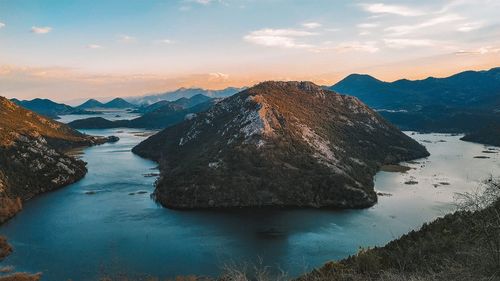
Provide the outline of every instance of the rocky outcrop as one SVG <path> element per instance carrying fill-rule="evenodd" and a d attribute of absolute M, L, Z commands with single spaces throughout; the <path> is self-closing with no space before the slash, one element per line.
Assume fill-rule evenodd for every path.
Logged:
<path fill-rule="evenodd" d="M 28 200 L 41 193 L 57 189 L 74 182 L 83 177 L 87 171 L 85 162 L 63 154 L 65 150 L 76 147 L 95 145 L 110 141 L 116 141 L 115 137 L 95 137 L 82 134 L 61 123 L 56 122 L 23 108 L 0 96 L 0 223 L 4 222 L 21 210 L 23 201 Z"/>
<path fill-rule="evenodd" d="M 378 199 L 373 189 L 373 177 L 382 165 L 428 156 L 425 148 L 401 132 L 356 98 L 337 94 L 309 82 L 266 82 L 241 92 L 218 103 L 207 111 L 177 125 L 166 129 L 144 141 L 134 148 L 133 152 L 160 162 L 161 173 L 155 193 L 159 202 L 168 207 L 177 208 L 205 208 L 271 206 L 282 206 L 355 208 L 372 206 Z"/>

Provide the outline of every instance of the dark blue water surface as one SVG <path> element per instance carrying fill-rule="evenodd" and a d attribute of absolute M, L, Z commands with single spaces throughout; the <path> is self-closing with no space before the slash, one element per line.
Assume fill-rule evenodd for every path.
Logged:
<path fill-rule="evenodd" d="M 94 280 L 103 275 L 121 273 L 132 275 L 146 273 L 160 277 L 171 277 L 188 274 L 217 275 L 225 264 L 262 260 L 264 264 L 283 269 L 293 276 L 303 273 L 330 260 L 342 258 L 354 253 L 361 247 L 381 245 L 451 210 L 455 192 L 461 192 L 473 189 L 479 180 L 491 174 L 500 174 L 499 154 L 488 154 L 489 159 L 478 159 L 473 157 L 481 154 L 484 146 L 460 141 L 458 136 L 424 134 L 412 136 L 427 146 L 433 156 L 408 165 L 414 168 L 405 174 L 380 172 L 376 177 L 376 189 L 393 195 L 381 196 L 377 205 L 369 209 L 340 211 L 326 210 L 246 210 L 225 212 L 219 211 L 176 211 L 163 208 L 150 199 L 155 178 L 143 175 L 157 172 L 155 163 L 141 158 L 131 153 L 131 148 L 145 137 L 140 134 L 145 131 L 133 129 L 87 130 L 91 134 L 120 136 L 119 142 L 84 149 L 83 159 L 88 162 L 88 174 L 82 180 L 63 189 L 40 196 L 25 204 L 24 210 L 13 219 L 0 227 L 0 234 L 8 237 L 15 250 L 13 254 L 2 262 L 2 266 L 13 265 L 17 271 L 43 272 L 43 280 L 55 281 L 71 279 L 75 281 Z M 418 181 L 417 185 L 404 185 L 409 178 Z M 447 182 L 451 185 L 434 185 L 440 182 Z"/>

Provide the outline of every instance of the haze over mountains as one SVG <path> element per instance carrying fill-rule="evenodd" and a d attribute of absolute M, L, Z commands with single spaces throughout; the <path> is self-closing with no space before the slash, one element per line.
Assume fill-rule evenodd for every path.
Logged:
<path fill-rule="evenodd" d="M 163 93 L 136 97 L 131 97 L 127 99 L 131 102 L 140 105 L 144 104 L 147 105 L 155 103 L 164 100 L 169 101 L 173 101 L 177 100 L 181 98 L 190 98 L 197 95 L 202 95 L 213 98 L 222 98 L 230 96 L 246 88 L 229 87 L 221 90 L 213 90 L 198 88 L 180 88 L 176 90 Z"/>
<path fill-rule="evenodd" d="M 427 156 L 426 149 L 391 125 L 356 98 L 337 94 L 322 88 L 310 82 L 264 82 L 221 101 L 208 110 L 191 119 L 166 129 L 142 142 L 132 150 L 136 153 L 159 162 L 162 173 L 155 193 L 158 200 L 166 206 L 176 208 L 238 207 L 263 206 L 285 206 L 334 207 L 347 208 L 372 206 L 378 199 L 373 189 L 373 176 L 383 164 L 390 164 Z"/>

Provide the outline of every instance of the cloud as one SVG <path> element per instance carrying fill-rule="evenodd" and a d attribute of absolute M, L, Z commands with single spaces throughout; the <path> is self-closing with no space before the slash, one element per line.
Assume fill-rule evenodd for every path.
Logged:
<path fill-rule="evenodd" d="M 32 33 L 39 34 L 46 34 L 50 32 L 51 32 L 52 28 L 47 26 L 48 27 L 42 27 L 32 26 L 31 31 Z"/>
<path fill-rule="evenodd" d="M 5 27 L 5 23 L 1 22 L 0 23 L 0 29 L 4 27 Z"/>
<path fill-rule="evenodd" d="M 387 39 L 383 39 L 384 43 L 390 48 L 396 48 L 419 47 L 426 47 L 435 46 L 437 42 L 427 39 L 418 39 L 398 38 L 385 38 Z"/>
<path fill-rule="evenodd" d="M 361 23 L 356 26 L 359 28 L 364 28 L 362 29 L 373 28 L 377 27 L 380 25 L 377 23 Z"/>
<path fill-rule="evenodd" d="M 403 16 L 419 16 L 424 14 L 422 11 L 404 6 L 396 5 L 391 5 L 380 3 L 375 3 L 371 4 L 365 3 L 360 4 L 360 6 L 366 11 L 370 13 L 379 14 L 393 14 Z"/>
<path fill-rule="evenodd" d="M 481 22 L 469 22 L 471 23 L 466 23 L 458 26 L 457 31 L 464 32 L 469 32 L 480 28 L 484 26 L 485 25 Z"/>
<path fill-rule="evenodd" d="M 309 29 L 313 29 L 318 28 L 322 26 L 322 24 L 317 22 L 306 22 L 308 23 L 303 23 L 302 26 Z"/>
<path fill-rule="evenodd" d="M 87 45 L 87 48 L 92 49 L 98 49 L 102 48 L 102 46 L 97 44 L 91 44 Z"/>
<path fill-rule="evenodd" d="M 271 29 L 268 28 L 264 29 L 253 31 L 248 34 L 244 36 L 244 40 L 251 43 L 271 47 L 294 48 L 310 48 L 314 47 L 313 45 L 304 43 L 298 41 L 298 38 L 317 35 L 318 33 L 294 29 Z"/>
<path fill-rule="evenodd" d="M 217 81 L 225 81 L 229 79 L 229 75 L 224 73 L 219 72 L 215 72 L 213 73 L 209 73 L 209 77 L 208 80 L 212 82 Z"/>
<path fill-rule="evenodd" d="M 497 47 L 487 46 L 485 47 L 481 47 L 476 49 L 462 50 L 455 52 L 456 55 L 483 55 L 491 53 L 496 54 L 496 53 L 500 53 L 500 47 Z"/>
<path fill-rule="evenodd" d="M 404 25 L 392 26 L 385 28 L 385 31 L 391 32 L 393 36 L 394 35 L 402 35 L 410 33 L 415 31 L 421 29 L 434 26 L 441 24 L 462 20 L 465 18 L 459 15 L 451 14 L 447 14 L 441 16 L 435 17 L 423 22 L 411 25 Z"/>
<path fill-rule="evenodd" d="M 224 4 L 224 1 L 222 0 L 185 0 L 184 2 L 200 4 L 201 5 L 208 5 L 216 2 Z"/>
<path fill-rule="evenodd" d="M 377 46 L 376 42 L 372 41 L 362 42 L 356 41 L 352 41 L 350 42 L 343 42 L 336 46 L 334 49 L 339 52 L 357 51 L 362 52 L 374 53 L 378 51 L 379 49 Z"/>
<path fill-rule="evenodd" d="M 163 39 L 158 42 L 160 42 L 166 44 L 171 44 L 175 43 L 175 41 L 168 39 Z"/>
<path fill-rule="evenodd" d="M 120 42 L 124 43 L 128 43 L 135 42 L 136 40 L 136 38 L 132 36 L 126 35 L 119 35 L 118 37 Z"/>
<path fill-rule="evenodd" d="M 194 2 L 204 5 L 207 5 L 211 3 L 213 1 L 211 0 L 195 0 Z"/>

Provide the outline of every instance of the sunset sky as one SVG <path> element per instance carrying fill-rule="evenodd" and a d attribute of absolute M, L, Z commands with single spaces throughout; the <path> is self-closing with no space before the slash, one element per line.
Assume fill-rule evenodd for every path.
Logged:
<path fill-rule="evenodd" d="M 142 0 L 70 1 L 0 0 L 0 95 L 25 99 L 40 97 L 63 101 L 92 97 L 130 96 L 170 90 L 180 87 L 200 87 L 218 89 L 230 86 L 248 86 L 264 80 L 310 80 L 323 85 L 331 85 L 351 73 L 366 73 L 387 81 L 403 78 L 416 79 L 432 76 L 440 77 L 470 69 L 477 70 L 500 66 L 500 0 L 404 1 L 284 0 Z"/>

